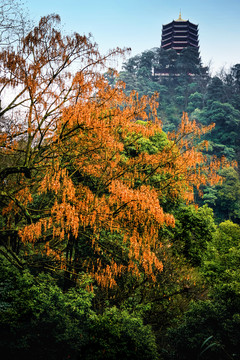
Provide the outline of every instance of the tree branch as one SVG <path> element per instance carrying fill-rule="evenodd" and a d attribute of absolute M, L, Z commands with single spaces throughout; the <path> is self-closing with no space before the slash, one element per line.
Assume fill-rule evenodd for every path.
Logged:
<path fill-rule="evenodd" d="M 8 175 L 12 174 L 23 173 L 26 177 L 30 179 L 31 177 L 31 172 L 29 168 L 24 166 L 20 166 L 18 167 L 8 167 L 4 169 L 0 172 L 0 181 L 3 181 Z"/>

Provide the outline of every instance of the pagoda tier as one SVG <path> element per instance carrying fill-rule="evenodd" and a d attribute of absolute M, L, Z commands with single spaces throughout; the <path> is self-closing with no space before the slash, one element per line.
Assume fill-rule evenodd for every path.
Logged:
<path fill-rule="evenodd" d="M 165 50 L 171 49 L 175 49 L 177 53 L 180 53 L 184 48 L 191 47 L 197 48 L 199 53 L 198 30 L 198 25 L 193 24 L 189 20 L 185 21 L 181 19 L 175 20 L 168 24 L 162 26 L 162 35 L 161 48 Z"/>

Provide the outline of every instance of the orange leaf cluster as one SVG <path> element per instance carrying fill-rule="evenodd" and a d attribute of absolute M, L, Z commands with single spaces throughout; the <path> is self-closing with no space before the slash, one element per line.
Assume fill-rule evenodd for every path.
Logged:
<path fill-rule="evenodd" d="M 121 116 L 119 112 L 112 110 L 113 95 L 111 92 L 110 105 L 105 98 L 100 112 L 98 108 L 98 99 L 86 106 L 85 112 L 91 111 L 84 123 L 85 114 L 80 124 L 76 114 L 78 106 L 64 110 L 62 120 L 66 121 L 61 126 L 58 120 L 59 135 L 54 134 L 51 150 L 58 153 L 58 159 L 48 171 L 39 184 L 38 194 L 51 194 L 55 200 L 43 219 L 27 226 L 19 233 L 23 241 L 33 242 L 42 237 L 50 231 L 56 244 L 65 244 L 69 241 L 69 237 L 73 237 L 75 242 L 80 242 L 81 232 L 91 232 L 91 245 L 97 258 L 96 263 L 92 260 L 85 265 L 91 275 L 100 285 L 111 287 L 117 284 L 117 277 L 128 271 L 138 277 L 142 271 L 146 276 L 155 281 L 156 273 L 163 270 L 162 260 L 157 257 L 156 252 L 161 246 L 158 240 L 158 230 L 163 225 L 174 226 L 174 217 L 170 214 L 165 213 L 160 205 L 162 196 L 167 193 L 171 196 L 181 196 L 187 201 L 193 201 L 193 186 L 204 184 L 208 181 L 213 182 L 219 181 L 217 170 L 221 164 L 216 158 L 211 164 L 207 164 L 205 156 L 191 143 L 192 139 L 191 135 L 201 136 L 207 129 L 199 129 L 196 124 L 189 121 L 185 113 L 179 131 L 169 136 L 171 140 L 162 151 L 151 155 L 146 152 L 140 153 L 136 158 L 123 158 L 124 142 L 132 132 L 136 135 L 133 141 L 137 145 L 137 140 L 141 137 L 152 136 L 161 129 L 158 124 L 151 123 L 141 124 L 134 122 L 132 110 L 136 117 L 136 109 L 127 104 L 129 120 Z M 124 265 L 112 256 L 111 261 L 107 263 L 101 260 L 102 254 L 108 251 L 102 247 L 101 238 L 101 233 L 103 229 L 112 233 L 124 233 L 121 256 L 128 258 L 128 265 Z M 153 175 L 165 176 L 165 180 L 156 186 L 152 186 L 149 174 Z M 92 188 L 83 182 L 74 183 L 75 174 L 96 184 Z M 63 127 L 67 135 L 74 129 L 72 136 L 67 137 L 63 132 Z M 139 117 L 142 113 L 142 103 L 139 107 Z M 141 182 L 140 186 L 135 186 L 136 180 Z M 118 103 L 120 101 L 119 92 L 117 92 Z M 46 252 L 50 255 L 50 246 Z M 125 96 L 122 94 L 125 106 Z M 69 148 L 72 153 L 69 157 Z M 65 155 L 69 160 L 64 160 Z M 71 113 L 71 122 L 69 117 Z"/>

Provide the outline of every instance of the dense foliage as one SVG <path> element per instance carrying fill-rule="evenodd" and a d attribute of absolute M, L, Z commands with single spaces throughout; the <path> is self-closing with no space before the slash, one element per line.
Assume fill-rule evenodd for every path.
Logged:
<path fill-rule="evenodd" d="M 156 91 L 159 95 L 157 100 L 159 103 L 158 114 L 162 121 L 163 128 L 166 132 L 171 131 L 177 127 L 183 111 L 187 112 L 191 120 L 195 119 L 199 123 L 205 125 L 215 124 L 214 128 L 205 137 L 208 142 L 208 155 L 222 157 L 239 162 L 240 150 L 239 134 L 240 130 L 240 65 L 236 64 L 228 71 L 222 71 L 218 76 L 210 77 L 208 68 L 202 66 L 198 57 L 194 56 L 191 49 L 186 49 L 178 57 L 173 50 L 166 51 L 156 48 L 129 59 L 124 66 L 124 71 L 120 72 L 120 78 L 126 82 L 126 93 L 135 88 L 140 94 L 152 94 Z M 235 222 L 240 223 L 239 204 L 239 173 L 234 169 L 225 169 L 221 174 L 227 181 L 214 187 L 202 186 L 203 198 L 195 197 L 199 205 L 207 204 L 213 208 L 217 222 L 227 219 L 231 219 Z M 168 76 L 157 76 L 159 66 L 167 65 Z M 184 64 L 184 70 L 179 64 Z"/>
<path fill-rule="evenodd" d="M 5 359 L 14 359 L 18 356 L 27 359 L 115 359 L 119 358 L 136 359 L 142 358 L 151 360 L 156 358 L 157 351 L 154 336 L 151 332 L 149 327 L 144 325 L 142 319 L 137 315 L 131 314 L 126 310 L 119 310 L 115 307 L 108 308 L 101 314 L 97 314 L 92 308 L 93 294 L 85 290 L 82 281 L 82 287 L 76 287 L 67 291 L 63 292 L 54 278 L 43 273 L 33 276 L 28 270 L 20 271 L 13 268 L 1 256 L 1 335 L 0 346 Z"/>
<path fill-rule="evenodd" d="M 178 56 L 173 51 L 165 52 L 154 49 L 128 60 L 120 74 L 106 68 L 106 60 L 125 51 L 117 49 L 102 57 L 90 37 L 78 35 L 63 36 L 59 28 L 60 20 L 57 14 L 42 18 L 37 26 L 13 46 L 2 46 L 0 53 L 0 77 L 2 104 L 0 111 L 0 198 L 1 204 L 0 225 L 0 319 L 1 327 L 0 348 L 6 359 L 87 359 L 152 359 L 170 360 L 177 359 L 233 359 L 239 357 L 239 325 L 240 303 L 239 298 L 240 182 L 236 162 L 239 158 L 240 89 L 239 65 L 218 77 L 211 78 L 193 51 L 189 48 Z M 159 78 L 156 74 L 160 66 L 169 69 L 169 74 Z"/>

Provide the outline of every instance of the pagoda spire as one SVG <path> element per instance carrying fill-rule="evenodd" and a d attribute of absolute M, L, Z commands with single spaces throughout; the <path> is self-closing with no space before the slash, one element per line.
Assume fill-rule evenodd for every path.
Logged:
<path fill-rule="evenodd" d="M 177 20 L 178 21 L 183 21 L 182 17 L 181 16 L 181 10 L 180 8 L 179 17 Z"/>

